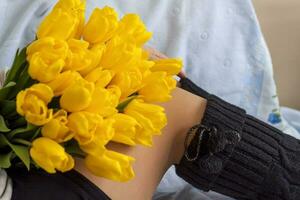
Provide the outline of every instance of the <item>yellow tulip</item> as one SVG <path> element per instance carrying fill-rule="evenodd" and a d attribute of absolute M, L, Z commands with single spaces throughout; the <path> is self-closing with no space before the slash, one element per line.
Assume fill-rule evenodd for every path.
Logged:
<path fill-rule="evenodd" d="M 92 62 L 91 58 L 88 55 L 88 51 L 89 43 L 85 41 L 81 40 L 74 39 L 70 39 L 68 42 L 69 48 L 70 49 L 67 56 L 66 61 L 66 66 L 65 64 L 64 70 L 74 70 L 76 71 L 81 70 L 88 67 Z"/>
<path fill-rule="evenodd" d="M 119 88 L 115 86 L 110 86 L 106 89 L 107 88 L 95 88 L 90 105 L 84 110 L 86 111 L 99 114 L 104 117 L 107 117 L 112 115 L 118 112 L 116 108 L 119 103 L 121 92 Z"/>
<path fill-rule="evenodd" d="M 82 79 L 82 78 L 78 72 L 69 70 L 64 72 L 63 72 L 60 74 L 53 80 L 52 81 L 47 83 L 47 84 L 53 91 L 55 96 L 59 96 L 63 94 L 67 88 L 68 88 L 74 84 L 79 80 Z"/>
<path fill-rule="evenodd" d="M 130 78 L 130 91 L 126 94 L 130 95 L 135 92 L 143 86 L 142 84 L 143 76 L 142 72 L 137 68 L 134 69 L 133 69 L 129 71 L 128 70 L 128 75 Z"/>
<path fill-rule="evenodd" d="M 58 171 L 65 172 L 71 170 L 74 166 L 74 161 L 72 157 L 67 153 L 65 152 L 64 148 L 54 141 L 48 138 L 42 137 L 40 137 L 33 141 L 32 146 L 30 150 L 30 155 L 33 160 L 42 168 L 49 173 L 55 173 L 57 169 Z"/>
<path fill-rule="evenodd" d="M 57 39 L 66 40 L 72 37 L 75 32 L 77 32 L 76 28 L 79 22 L 77 18 L 72 15 L 71 13 L 66 11 L 62 9 L 53 9 L 51 13 L 47 16 L 44 19 L 38 28 L 37 32 L 37 36 L 40 40 L 40 38 L 48 37 L 52 37 Z"/>
<path fill-rule="evenodd" d="M 115 130 L 115 133 L 112 139 L 112 141 L 113 141 L 129 145 L 135 145 L 136 128 L 139 126 L 138 122 L 132 117 L 128 115 L 122 113 L 118 113 L 114 115 L 110 118 L 115 120 L 115 122 L 113 126 Z"/>
<path fill-rule="evenodd" d="M 70 11 L 74 10 L 78 12 L 79 11 L 84 11 L 84 9 L 82 9 L 82 6 L 84 6 L 86 2 L 86 0 L 59 0 L 54 7 L 54 9 L 60 8 L 66 10 L 70 10 Z"/>
<path fill-rule="evenodd" d="M 153 65 L 154 66 L 155 63 L 152 61 L 142 58 L 141 60 L 140 58 L 137 65 L 139 69 L 143 75 L 143 77 L 144 77 L 149 74 L 150 71 L 151 73 L 150 69 Z"/>
<path fill-rule="evenodd" d="M 124 72 L 117 73 L 113 78 L 111 82 L 109 83 L 112 85 L 114 85 L 120 88 L 121 92 L 121 99 L 123 99 L 130 95 L 131 91 L 132 93 L 131 84 L 131 77 L 129 75 L 128 71 L 124 71 Z"/>
<path fill-rule="evenodd" d="M 127 14 L 120 20 L 120 24 L 118 30 L 118 34 L 122 36 L 123 37 L 129 36 L 135 40 L 133 41 L 137 44 L 135 45 L 141 46 L 145 43 L 151 38 L 152 34 L 152 33 L 147 31 L 146 27 L 138 15 L 134 14 Z"/>
<path fill-rule="evenodd" d="M 77 20 L 78 18 L 78 24 L 77 22 L 76 27 L 74 33 L 71 34 L 71 36 L 77 38 L 78 40 L 81 36 L 83 30 L 85 18 L 85 12 L 86 0 L 61 0 L 55 5 L 54 9 L 59 9 L 59 8 L 67 11 L 71 13 Z"/>
<path fill-rule="evenodd" d="M 36 96 L 40 99 L 44 101 L 47 104 L 52 100 L 53 96 L 53 92 L 50 87 L 45 84 L 41 83 L 38 83 L 33 85 L 29 88 L 25 89 L 25 91 L 28 95 L 32 94 Z"/>
<path fill-rule="evenodd" d="M 87 81 L 83 79 L 79 79 L 72 85 L 65 90 L 60 99 L 60 104 L 61 108 L 62 108 L 69 112 L 76 112 L 81 111 L 89 107 L 89 106 L 93 99 L 92 94 L 93 96 L 94 90 L 94 84 Z"/>
<path fill-rule="evenodd" d="M 47 62 L 42 56 L 40 53 L 36 53 L 31 58 L 28 72 L 32 79 L 38 80 L 40 82 L 44 82 L 42 83 L 48 82 L 54 79 L 62 70 L 64 65 L 64 61 L 63 60 L 59 60 L 52 62 L 54 63 L 48 64 Z"/>
<path fill-rule="evenodd" d="M 79 73 L 84 74 L 88 73 L 89 72 L 94 69 L 98 65 L 105 47 L 104 45 L 96 45 L 89 49 L 89 43 L 83 40 L 70 39 L 68 42 L 69 47 L 70 51 L 68 53 L 66 60 L 66 64 L 64 68 L 64 70 L 72 70 L 79 71 Z"/>
<path fill-rule="evenodd" d="M 144 85 L 138 92 L 141 96 L 141 98 L 145 100 L 147 102 L 165 102 L 170 100 L 172 96 L 171 95 L 171 91 L 176 88 L 176 81 L 172 76 L 168 75 L 167 74 L 166 72 L 162 71 L 157 71 L 159 72 L 154 72 L 149 74 L 143 81 Z"/>
<path fill-rule="evenodd" d="M 137 129 L 136 134 L 136 138 L 135 136 L 136 143 L 141 144 L 148 146 L 152 146 L 152 136 L 161 134 L 161 129 L 167 124 L 167 120 L 166 116 L 164 112 L 164 108 L 160 106 L 152 104 L 145 103 L 142 99 L 134 99 L 128 104 L 124 110 L 124 114 L 126 114 L 134 118 L 140 125 Z"/>
<path fill-rule="evenodd" d="M 33 55 L 34 54 L 38 52 L 42 54 L 43 56 L 44 57 L 51 61 L 56 60 L 62 59 L 63 61 L 66 57 L 68 52 L 68 44 L 63 40 L 59 40 L 52 37 L 47 37 L 45 38 L 44 38 L 36 40 L 29 45 L 26 50 L 27 58 L 28 61 L 31 61 L 30 60 Z"/>
<path fill-rule="evenodd" d="M 60 0 L 58 3 L 50 13 L 41 23 L 38 29 L 37 34 L 37 38 L 52 37 L 58 39 L 67 40 L 74 37 L 79 38 L 82 31 L 84 21 L 84 17 L 85 1 Z"/>
<path fill-rule="evenodd" d="M 80 148 L 86 153 L 90 155 L 99 156 L 101 156 L 104 152 L 106 149 L 105 145 L 113 138 L 114 134 L 114 130 L 113 125 L 115 121 L 114 119 L 104 119 L 103 121 L 99 123 L 95 131 L 94 136 L 90 141 L 84 144 L 80 145 Z"/>
<path fill-rule="evenodd" d="M 106 178 L 111 180 L 123 182 L 131 180 L 135 175 L 131 165 L 134 161 L 134 158 L 133 158 L 129 156 L 112 151 L 106 150 L 101 156 L 97 156 L 89 155 L 85 158 L 85 164 L 88 170 L 97 176 Z"/>
<path fill-rule="evenodd" d="M 162 71 L 167 72 L 167 75 L 178 75 L 182 68 L 182 60 L 180 59 L 172 58 L 168 58 L 166 59 L 162 59 L 154 61 L 155 63 L 155 64 L 152 68 L 151 66 L 151 71 L 155 72 L 158 71 Z"/>
<path fill-rule="evenodd" d="M 141 88 L 143 87 L 142 82 L 143 76 L 141 72 L 138 68 L 136 68 L 129 71 L 122 72 L 116 73 L 114 77 L 110 83 L 110 85 L 114 85 L 118 86 L 121 90 L 121 99 L 124 99 L 130 95 L 136 92 Z"/>
<path fill-rule="evenodd" d="M 27 59 L 29 62 L 29 67 L 28 72 L 30 76 L 34 79 L 44 83 L 52 80 L 59 75 L 63 68 L 65 64 L 65 60 L 68 50 L 68 46 L 66 42 L 61 40 L 57 40 L 47 37 L 49 38 L 43 38 L 32 43 L 27 49 Z"/>
<path fill-rule="evenodd" d="M 69 130 L 69 129 L 67 126 L 67 121 L 68 123 L 67 116 L 67 112 L 63 110 L 59 110 L 54 114 L 52 119 L 42 127 L 41 132 L 43 136 L 51 139 L 59 143 L 68 141 L 68 140 L 72 139 L 73 135 Z"/>
<path fill-rule="evenodd" d="M 107 41 L 112 38 L 116 31 L 118 26 L 118 18 L 117 14 L 114 10 L 114 9 L 107 6 L 102 9 L 97 8 L 93 10 L 93 11 L 89 19 L 89 20 L 84 28 L 83 35 L 83 39 L 93 44 L 98 43 L 103 43 Z"/>
<path fill-rule="evenodd" d="M 52 116 L 52 109 L 47 109 L 47 105 L 51 100 L 53 96 L 53 93 L 50 87 L 44 84 L 38 83 L 40 84 L 35 84 L 28 88 L 19 92 L 16 98 L 16 103 L 17 111 L 20 115 L 24 116 L 27 121 L 35 125 L 39 126 L 43 125 L 47 123 L 51 120 Z"/>
<path fill-rule="evenodd" d="M 110 70 L 103 70 L 102 68 L 98 67 L 93 70 L 84 77 L 84 79 L 90 82 L 96 83 L 95 84 L 96 88 L 100 88 L 99 87 L 103 88 L 107 86 L 110 82 L 112 80 L 113 74 Z"/>
<path fill-rule="evenodd" d="M 114 38 L 108 41 L 107 44 L 105 51 L 103 53 L 99 66 L 105 69 L 108 69 L 114 71 L 115 73 L 119 72 L 123 72 L 125 71 L 136 67 L 137 59 L 138 58 L 140 58 L 141 50 L 138 48 L 133 44 L 124 40 L 119 37 L 114 37 Z"/>
<path fill-rule="evenodd" d="M 136 65 L 139 70 L 141 73 L 143 77 L 145 77 L 149 74 L 151 73 L 150 68 L 152 68 L 154 66 L 155 62 L 151 60 L 150 61 L 150 56 L 149 52 L 145 51 L 147 50 L 141 49 L 139 47 L 140 53 L 139 53 L 140 55 L 138 59 L 137 58 L 137 63 Z"/>
<path fill-rule="evenodd" d="M 81 111 L 83 112 L 77 112 L 71 113 L 68 117 L 68 121 L 67 125 L 70 130 L 73 134 L 75 139 L 78 141 L 79 145 L 84 145 L 89 143 L 94 139 L 96 130 L 97 130 L 98 125 L 102 122 L 103 118 L 100 115 L 92 113 Z"/>
<path fill-rule="evenodd" d="M 87 55 L 91 61 L 91 64 L 87 67 L 83 68 L 83 69 L 77 71 L 83 76 L 86 76 L 93 70 L 97 68 L 99 68 L 98 65 L 102 57 L 102 55 L 106 47 L 104 44 L 96 44 L 98 45 L 93 45 L 93 46 L 89 48 L 88 55 Z"/>
<path fill-rule="evenodd" d="M 112 96 L 111 101 L 111 105 L 113 106 L 117 106 L 119 103 L 119 101 L 121 94 L 120 88 L 116 86 L 110 85 L 112 86 L 107 87 L 107 89 L 111 95 Z"/>

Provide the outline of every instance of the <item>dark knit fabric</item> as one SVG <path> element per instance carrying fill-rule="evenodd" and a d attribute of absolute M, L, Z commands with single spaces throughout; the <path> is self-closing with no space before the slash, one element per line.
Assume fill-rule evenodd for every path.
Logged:
<path fill-rule="evenodd" d="M 42 170 L 32 170 L 28 172 L 25 168 L 21 168 L 19 169 L 9 169 L 8 174 L 13 181 L 13 192 L 11 200 L 109 200 L 110 198 L 101 190 L 95 185 L 86 178 L 79 173 L 74 170 L 64 173 L 49 174 Z"/>
<path fill-rule="evenodd" d="M 215 159 L 204 159 L 208 151 L 206 149 L 210 147 L 205 145 L 205 141 L 201 143 L 201 153 L 196 161 L 188 161 L 185 156 L 176 167 L 177 174 L 191 184 L 200 189 L 207 191 L 212 190 L 232 197 L 237 199 L 266 200 L 300 200 L 300 141 L 261 121 L 245 113 L 245 111 L 235 106 L 230 104 L 215 96 L 208 93 L 194 84 L 193 82 L 186 78 L 180 80 L 182 88 L 207 99 L 207 107 L 201 124 L 209 128 L 215 127 L 219 133 L 225 135 L 231 131 L 235 131 L 239 133 L 241 140 L 237 144 L 225 146 L 223 150 L 212 155 L 221 161 L 221 170 L 216 173 L 205 170 L 203 160 L 207 162 L 207 165 L 213 164 Z M 195 149 L 199 140 L 195 136 L 190 145 Z"/>

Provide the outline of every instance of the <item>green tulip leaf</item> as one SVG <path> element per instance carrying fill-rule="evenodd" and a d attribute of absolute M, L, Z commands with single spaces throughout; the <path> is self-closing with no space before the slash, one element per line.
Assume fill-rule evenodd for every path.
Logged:
<path fill-rule="evenodd" d="M 41 132 L 41 128 L 39 127 L 34 133 L 31 137 L 30 140 L 32 141 L 37 137 L 38 137 Z"/>
<path fill-rule="evenodd" d="M 0 154 L 0 168 L 4 168 L 5 169 L 10 167 L 11 165 L 11 158 L 13 154 L 12 150 L 11 152 L 10 152 L 6 154 Z"/>
<path fill-rule="evenodd" d="M 16 119 L 16 115 L 12 115 L 12 119 L 10 119 L 10 116 L 7 117 L 9 121 L 9 126 L 12 130 L 13 132 L 15 129 L 22 128 L 26 127 L 28 122 L 26 120 L 24 117 L 17 116 L 17 117 Z"/>
<path fill-rule="evenodd" d="M 19 52 L 19 50 L 17 50 L 13 64 L 11 68 L 8 72 L 5 80 L 4 85 L 6 85 L 10 82 L 12 81 L 16 81 L 21 73 L 24 69 L 24 64 L 25 66 L 27 62 L 26 59 L 26 47 Z"/>
<path fill-rule="evenodd" d="M 79 145 L 75 140 L 70 140 L 72 141 L 67 142 L 64 147 L 66 152 L 73 156 L 81 158 L 84 158 L 86 155 L 86 153 L 82 151 Z"/>
<path fill-rule="evenodd" d="M 28 147 L 21 145 L 15 145 L 11 144 L 10 146 L 15 153 L 22 161 L 25 165 L 28 170 L 30 169 L 30 160 L 29 151 L 29 147 Z"/>
<path fill-rule="evenodd" d="M 22 72 L 21 72 L 17 78 L 18 81 L 15 83 L 17 83 L 13 91 L 10 92 L 8 96 L 7 94 L 7 99 L 15 99 L 17 94 L 22 90 L 28 88 L 35 83 L 37 83 L 37 81 L 32 79 L 29 75 L 28 73 L 28 69 L 29 65 L 27 64 L 22 68 L 24 68 Z"/>
<path fill-rule="evenodd" d="M 14 114 L 16 114 L 16 101 L 12 100 L 0 100 L 0 114 L 2 114 L 4 116 L 10 116 Z"/>
<path fill-rule="evenodd" d="M 1 114 L 0 117 L 0 132 L 9 132 L 10 130 L 7 126 L 4 118 Z"/>
<path fill-rule="evenodd" d="M 16 155 L 16 156 L 20 158 L 20 159 L 24 164 L 27 168 L 29 171 L 30 167 L 30 161 L 29 150 L 29 146 L 19 145 L 14 144 L 10 143 L 4 135 L 0 134 L 0 140 L 3 140 L 13 151 Z"/>
<path fill-rule="evenodd" d="M 15 129 L 8 133 L 8 138 L 12 138 L 16 136 L 17 134 L 20 137 L 22 137 L 23 134 L 27 134 L 26 135 L 29 133 L 30 135 L 34 135 L 34 133 L 38 128 L 38 127 L 33 125 L 29 123 L 28 122 L 26 127 L 23 127 Z"/>
<path fill-rule="evenodd" d="M 0 133 L 0 148 L 2 148 L 6 146 L 8 146 L 8 145 L 5 139 L 4 138 L 3 136 L 2 138 L 2 133 Z"/>
<path fill-rule="evenodd" d="M 7 96 L 10 92 L 12 88 L 13 87 L 17 84 L 14 82 L 9 82 L 9 83 L 0 89 L 0 100 L 2 100 L 6 99 Z"/>
<path fill-rule="evenodd" d="M 117 110 L 121 113 L 125 111 L 124 110 L 131 101 L 137 97 L 137 95 L 132 95 L 134 96 L 131 96 L 126 99 L 117 106 Z"/>
<path fill-rule="evenodd" d="M 7 88 L 11 87 L 16 85 L 16 83 L 11 81 L 12 82 L 10 82 L 3 87 L 2 86 L 1 90 Z"/>

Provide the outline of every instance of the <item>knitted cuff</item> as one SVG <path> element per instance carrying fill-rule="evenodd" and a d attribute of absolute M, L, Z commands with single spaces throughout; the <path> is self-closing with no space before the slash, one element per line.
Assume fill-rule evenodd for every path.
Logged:
<path fill-rule="evenodd" d="M 181 78 L 179 82 L 180 82 L 180 86 L 181 88 L 194 94 L 200 96 L 204 98 L 208 98 L 208 97 L 210 94 L 201 88 L 199 87 L 195 84 L 189 79 L 187 78 Z"/>
<path fill-rule="evenodd" d="M 206 134 L 200 145 L 198 137 L 194 137 L 187 151 L 189 155 L 194 155 L 199 144 L 201 148 L 198 158 L 192 161 L 184 156 L 178 165 L 175 166 L 177 174 L 197 188 L 207 191 L 211 190 L 240 199 L 249 198 L 254 200 L 258 190 L 271 165 L 278 156 L 277 146 L 280 138 L 274 135 L 270 129 L 269 126 L 252 117 L 247 115 L 244 110 L 226 102 L 218 97 L 209 94 L 197 86 L 188 79 L 184 79 L 181 83 L 182 88 L 206 98 L 207 100 L 207 105 L 201 125 L 208 130 L 201 132 Z"/>

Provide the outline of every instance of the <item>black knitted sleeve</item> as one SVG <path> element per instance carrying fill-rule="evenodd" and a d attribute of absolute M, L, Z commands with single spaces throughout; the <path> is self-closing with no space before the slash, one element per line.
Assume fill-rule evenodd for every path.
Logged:
<path fill-rule="evenodd" d="M 180 80 L 182 88 L 207 99 L 207 107 L 201 124 L 208 129 L 208 133 L 199 144 L 198 136 L 194 137 L 187 150 L 190 154 L 194 154 L 198 145 L 200 145 L 201 152 L 195 160 L 190 160 L 185 155 L 176 167 L 177 174 L 194 186 L 202 190 L 207 191 L 211 190 L 239 199 L 264 200 L 300 200 L 300 141 L 261 121 L 251 116 L 246 114 L 244 110 L 228 103 L 221 99 L 204 91 L 187 78 Z M 231 142 L 233 133 L 239 137 L 235 142 Z"/>

